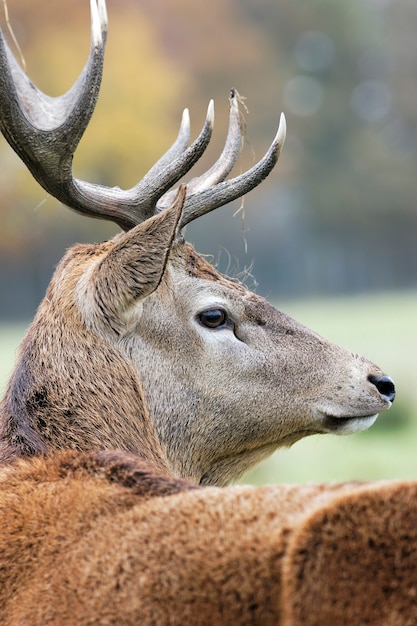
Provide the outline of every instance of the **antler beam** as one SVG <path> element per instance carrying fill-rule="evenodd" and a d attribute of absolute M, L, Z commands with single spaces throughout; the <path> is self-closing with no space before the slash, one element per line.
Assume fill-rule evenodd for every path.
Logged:
<path fill-rule="evenodd" d="M 128 230 L 171 204 L 176 192 L 172 187 L 187 173 L 203 154 L 211 138 L 214 120 L 214 106 L 210 101 L 205 123 L 197 139 L 188 147 L 190 128 L 188 109 L 184 112 L 177 139 L 171 147 L 151 169 L 142 180 L 129 190 L 89 183 L 75 178 L 72 172 L 73 155 L 93 113 L 100 89 L 107 32 L 107 17 L 105 0 L 90 0 L 91 12 L 91 46 L 88 61 L 77 81 L 69 91 L 60 97 L 53 98 L 41 92 L 31 81 L 19 65 L 0 30 L 0 129 L 9 143 L 44 189 L 67 206 L 83 214 L 116 222 L 123 230 Z M 241 139 L 240 119 L 237 94 L 232 90 L 230 100 L 230 118 L 226 144 L 218 161 L 203 175 L 190 181 L 187 186 L 187 195 L 181 227 L 200 216 L 241 196 L 259 184 L 270 172 L 276 163 L 285 138 L 285 121 L 282 115 L 278 132 L 266 156 L 247 172 L 229 181 L 224 181 L 235 164 L 239 152 Z"/>

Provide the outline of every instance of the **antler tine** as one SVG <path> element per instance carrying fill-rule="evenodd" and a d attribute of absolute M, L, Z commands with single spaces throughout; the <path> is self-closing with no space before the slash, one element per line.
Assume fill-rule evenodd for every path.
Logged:
<path fill-rule="evenodd" d="M 281 112 L 279 127 L 276 135 L 270 147 L 264 157 L 248 171 L 228 181 L 221 182 L 216 185 L 187 197 L 184 207 L 182 217 L 180 223 L 180 229 L 184 228 L 187 224 L 199 217 L 244 195 L 261 183 L 269 174 L 272 170 L 277 162 L 285 140 L 286 130 L 286 122 L 284 114 Z"/>
<path fill-rule="evenodd" d="M 225 179 L 235 165 L 241 145 L 241 126 L 240 113 L 238 103 L 238 95 L 235 89 L 232 89 L 230 95 L 230 112 L 228 132 L 224 148 L 219 158 L 209 170 L 200 176 L 194 178 L 187 182 L 187 195 L 190 196 L 209 188 Z M 171 204 L 178 190 L 174 189 L 169 191 L 161 197 L 157 204 L 158 210 L 165 208 Z"/>
<path fill-rule="evenodd" d="M 77 81 L 67 93 L 57 98 L 51 98 L 36 88 L 19 65 L 0 31 L 0 104 L 1 110 L 0 127 L 8 142 L 27 165 L 34 176 L 48 191 L 52 182 L 50 171 L 56 172 L 57 165 L 65 171 L 71 166 L 72 154 L 88 124 L 94 109 L 100 86 L 107 26 L 104 0 L 99 0 L 100 11 L 94 0 L 91 3 L 92 23 L 92 42 L 89 59 Z M 65 136 L 66 142 L 62 144 Z"/>
<path fill-rule="evenodd" d="M 208 108 L 205 123 L 202 130 L 196 140 L 186 149 L 184 141 L 189 131 L 189 122 L 188 109 L 184 110 L 182 124 L 177 139 L 172 146 L 151 169 L 137 185 L 127 192 L 132 211 L 132 216 L 136 223 L 155 214 L 158 201 L 164 194 L 184 176 L 199 159 L 208 145 L 211 138 L 214 122 L 214 105 L 211 99 Z M 176 196 L 178 190 L 175 190 L 172 199 Z"/>
<path fill-rule="evenodd" d="M 149 171 L 141 182 L 147 178 L 151 179 L 156 176 L 160 176 L 161 173 L 186 150 L 190 139 L 190 117 L 188 107 L 183 112 L 181 123 L 177 137 L 174 143 Z"/>
<path fill-rule="evenodd" d="M 0 31 L 0 129 L 11 146 L 25 163 L 35 178 L 46 190 L 69 206 L 83 212 L 89 212 L 85 206 L 85 199 L 77 196 L 77 188 L 72 177 L 72 163 L 73 153 L 81 138 L 89 122 L 97 100 L 101 81 L 107 26 L 105 0 L 91 0 L 91 47 L 87 64 L 76 82 L 68 92 L 58 98 L 52 98 L 43 93 L 33 84 L 19 65 Z"/>

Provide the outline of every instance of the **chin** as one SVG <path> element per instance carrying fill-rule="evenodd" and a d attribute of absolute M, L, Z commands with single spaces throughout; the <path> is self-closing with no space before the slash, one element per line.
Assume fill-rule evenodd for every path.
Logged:
<path fill-rule="evenodd" d="M 323 426 L 324 426 L 324 432 L 340 435 L 347 435 L 363 431 L 367 429 L 374 424 L 379 414 L 373 414 L 373 415 L 358 417 L 342 417 L 326 416 Z"/>

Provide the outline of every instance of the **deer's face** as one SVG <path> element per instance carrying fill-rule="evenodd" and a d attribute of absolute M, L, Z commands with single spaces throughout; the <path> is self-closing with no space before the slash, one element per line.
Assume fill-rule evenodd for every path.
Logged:
<path fill-rule="evenodd" d="M 303 436 L 318 433 L 348 434 L 368 428 L 377 419 L 377 413 L 390 407 L 392 396 L 388 387 L 378 389 L 374 381 L 382 380 L 382 372 L 371 363 L 329 342 L 276 309 L 265 300 L 218 273 L 187 244 L 175 244 L 162 281 L 156 291 L 129 312 L 129 329 L 122 343 L 139 373 L 145 400 L 174 471 L 201 482 L 222 484 L 236 477 L 279 446 L 292 444 Z"/>

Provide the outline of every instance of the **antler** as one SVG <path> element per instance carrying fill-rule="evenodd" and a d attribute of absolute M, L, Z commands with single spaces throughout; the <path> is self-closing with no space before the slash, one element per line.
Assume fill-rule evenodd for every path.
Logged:
<path fill-rule="evenodd" d="M 191 168 L 202 155 L 210 140 L 214 121 L 214 106 L 210 101 L 205 123 L 197 139 L 188 147 L 190 128 L 188 109 L 184 111 L 177 139 L 171 147 L 151 169 L 142 180 L 129 190 L 89 183 L 75 178 L 72 172 L 73 155 L 93 113 L 100 89 L 107 31 L 107 17 L 105 0 L 90 0 L 91 12 L 91 47 L 88 61 L 77 81 L 69 91 L 60 97 L 52 98 L 41 92 L 31 81 L 19 65 L 0 31 L 0 129 L 9 143 L 44 189 L 67 206 L 83 214 L 116 222 L 123 230 L 128 230 L 169 205 L 176 191 L 171 189 Z M 285 137 L 285 119 L 282 114 L 278 132 L 266 155 L 247 172 L 231 180 L 225 180 L 235 164 L 240 147 L 241 137 L 240 120 L 237 95 L 232 89 L 230 100 L 230 113 L 229 128 L 224 149 L 218 161 L 203 175 L 190 181 L 187 186 L 187 194 L 180 228 L 198 217 L 243 195 L 255 187 L 270 173 L 278 159 Z"/>

